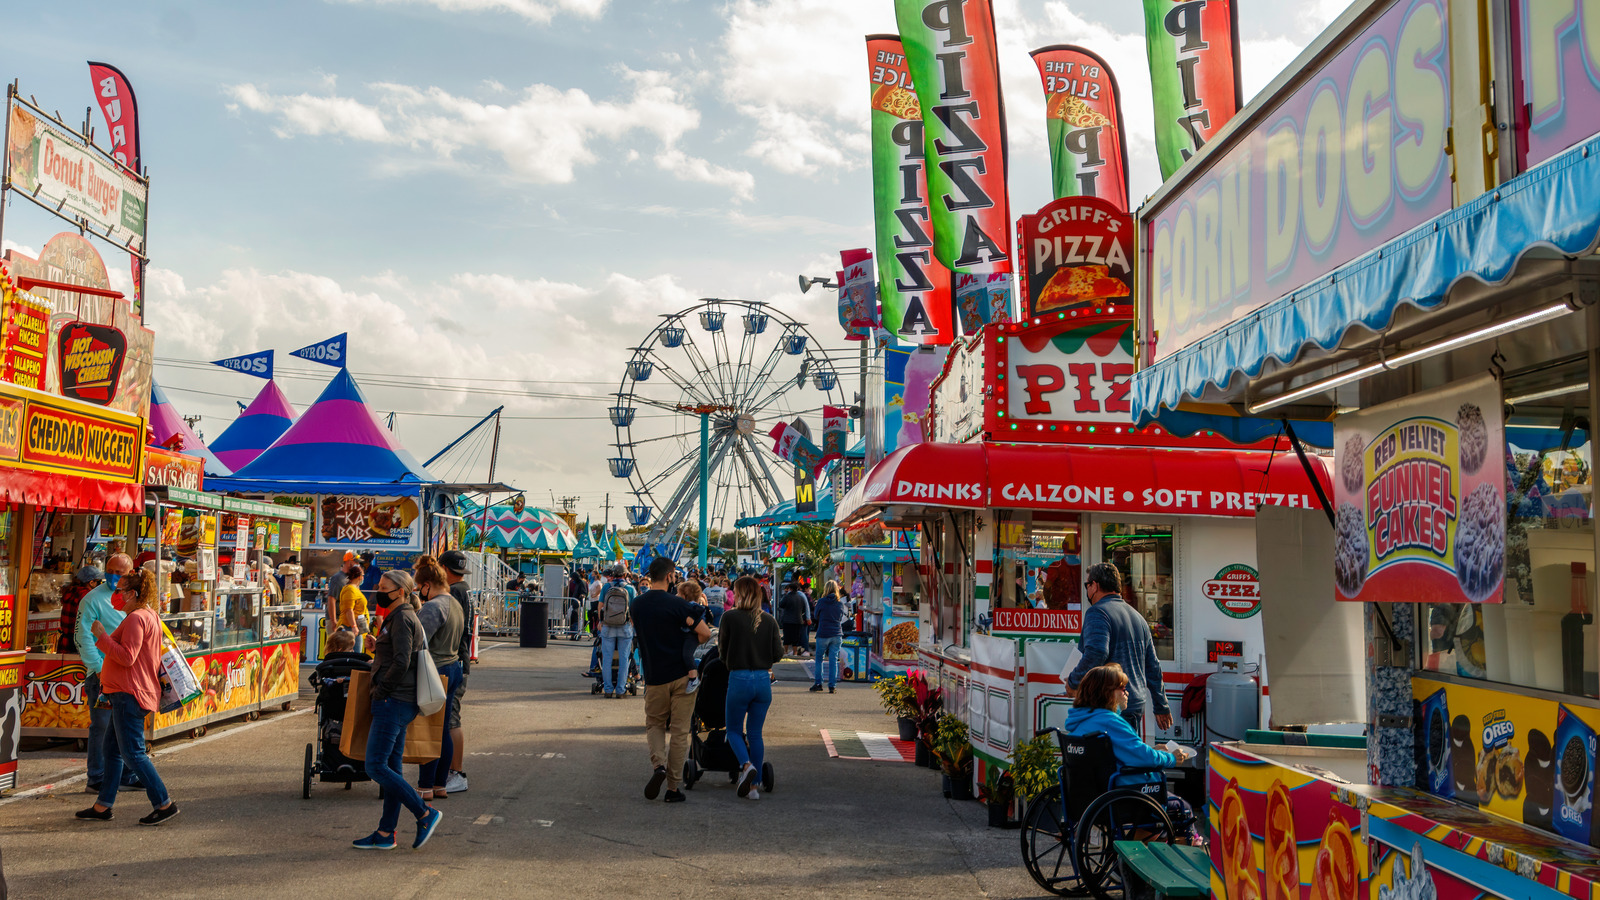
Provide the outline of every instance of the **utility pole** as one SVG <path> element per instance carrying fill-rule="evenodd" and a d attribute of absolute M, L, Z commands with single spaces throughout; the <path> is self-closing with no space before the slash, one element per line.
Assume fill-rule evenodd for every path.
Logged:
<path fill-rule="evenodd" d="M 603 507 L 605 511 L 604 516 L 604 524 L 605 532 L 609 533 L 609 512 L 612 507 L 609 500 L 609 491 L 605 495 L 605 503 Z"/>

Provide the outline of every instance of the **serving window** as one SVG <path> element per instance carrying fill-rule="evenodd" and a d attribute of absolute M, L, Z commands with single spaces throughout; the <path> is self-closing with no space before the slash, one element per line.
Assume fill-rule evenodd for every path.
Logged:
<path fill-rule="evenodd" d="M 1101 560 L 1116 565 L 1124 584 L 1123 599 L 1140 612 L 1150 626 L 1157 658 L 1162 661 L 1174 661 L 1174 575 L 1173 526 L 1169 524 L 1104 523 L 1101 535 Z"/>
<path fill-rule="evenodd" d="M 1580 361 L 1558 361 L 1525 376 L 1507 376 L 1503 388 L 1508 408 L 1506 450 L 1506 522 L 1502 603 L 1428 605 L 1419 612 L 1418 669 L 1587 697 L 1600 697 L 1600 628 L 1595 624 L 1596 592 L 1592 441 L 1587 427 L 1590 404 L 1585 365 Z"/>
<path fill-rule="evenodd" d="M 1047 605 L 1046 594 L 1058 595 L 1056 602 L 1077 601 L 1081 595 L 1080 520 L 1078 514 L 1022 511 L 1003 511 L 998 514 L 996 523 L 994 599 L 996 607 L 1042 607 Z"/>

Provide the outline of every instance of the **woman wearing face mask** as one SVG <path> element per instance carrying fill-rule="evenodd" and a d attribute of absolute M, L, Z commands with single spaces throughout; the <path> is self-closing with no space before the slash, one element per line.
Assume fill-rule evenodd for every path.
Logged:
<path fill-rule="evenodd" d="M 96 649 L 105 655 L 100 673 L 101 697 L 111 705 L 111 731 L 106 742 L 103 777 L 96 804 L 75 814 L 80 819 L 109 820 L 122 781 L 124 761 L 140 779 L 154 810 L 139 821 L 145 825 L 158 825 L 179 814 L 179 808 L 171 801 L 144 744 L 145 717 L 159 708 L 160 690 L 157 674 L 159 666 L 161 623 L 153 607 L 156 601 L 156 574 L 141 569 L 121 576 L 117 584 L 123 599 L 124 620 L 109 634 L 98 619 L 90 625 Z"/>
<path fill-rule="evenodd" d="M 387 611 L 375 643 L 371 695 L 372 719 L 365 756 L 366 772 L 384 789 L 383 810 L 377 831 L 351 843 L 359 850 L 391 850 L 397 846 L 395 833 L 402 804 L 417 818 L 418 830 L 412 848 L 420 848 L 430 839 L 443 814 L 427 805 L 404 777 L 402 766 L 406 728 L 417 715 L 415 655 L 427 646 L 427 638 L 416 612 L 419 606 L 410 573 L 391 569 L 380 578 L 374 600 Z"/>

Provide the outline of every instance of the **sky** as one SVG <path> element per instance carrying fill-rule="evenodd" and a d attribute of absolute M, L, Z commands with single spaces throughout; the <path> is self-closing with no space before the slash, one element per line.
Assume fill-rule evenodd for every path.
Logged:
<path fill-rule="evenodd" d="M 661 317 L 709 297 L 757 300 L 804 324 L 827 351 L 854 356 L 839 330 L 831 290 L 798 291 L 796 275 L 832 276 L 841 249 L 872 246 L 872 206 L 864 35 L 895 31 L 892 0 L 276 0 L 272 3 L 54 0 L 8 16 L 4 76 L 72 123 L 92 101 L 86 59 L 117 64 L 138 92 L 144 162 L 151 175 L 147 322 L 156 333 L 157 379 L 206 437 L 218 435 L 263 382 L 194 362 L 276 348 L 282 389 L 303 409 L 334 372 L 286 357 L 287 351 L 349 331 L 352 373 L 413 455 L 426 460 L 496 406 L 506 405 L 497 475 L 539 504 L 576 496 L 579 515 L 618 522 L 628 486 L 605 469 L 616 435 L 604 415 L 631 353 Z M 1128 0 L 994 0 L 1009 132 L 1012 210 L 1034 210 L 1050 200 L 1042 88 L 1027 51 L 1052 43 L 1077 43 L 1105 56 L 1123 88 L 1134 203 L 1159 187 L 1139 3 Z M 1238 0 L 1245 98 L 1269 83 L 1347 5 L 1341 0 Z M 690 450 L 683 417 L 660 416 L 637 423 L 640 465 L 649 471 Z M 34 253 L 62 224 L 25 202 L 11 202 L 4 221 L 4 245 Z M 487 451 L 448 455 L 434 474 L 471 481 L 487 477 Z M 127 290 L 126 257 L 103 249 L 115 285 Z M 784 410 L 802 412 L 822 400 L 798 391 Z"/>

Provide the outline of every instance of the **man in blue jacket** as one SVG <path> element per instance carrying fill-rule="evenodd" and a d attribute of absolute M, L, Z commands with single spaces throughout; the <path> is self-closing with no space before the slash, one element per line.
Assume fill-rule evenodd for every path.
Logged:
<path fill-rule="evenodd" d="M 1067 679 L 1068 695 L 1075 695 L 1082 678 L 1090 670 L 1110 662 L 1118 663 L 1130 680 L 1127 706 L 1121 713 L 1137 732 L 1143 734 L 1143 717 L 1147 705 L 1154 710 L 1157 726 L 1163 730 L 1171 729 L 1172 719 L 1163 686 L 1163 674 L 1155 652 L 1152 634 L 1143 616 L 1120 597 L 1121 581 L 1115 565 L 1103 562 L 1091 566 L 1086 572 L 1086 597 L 1091 605 L 1084 615 L 1080 647 L 1082 658 Z"/>

